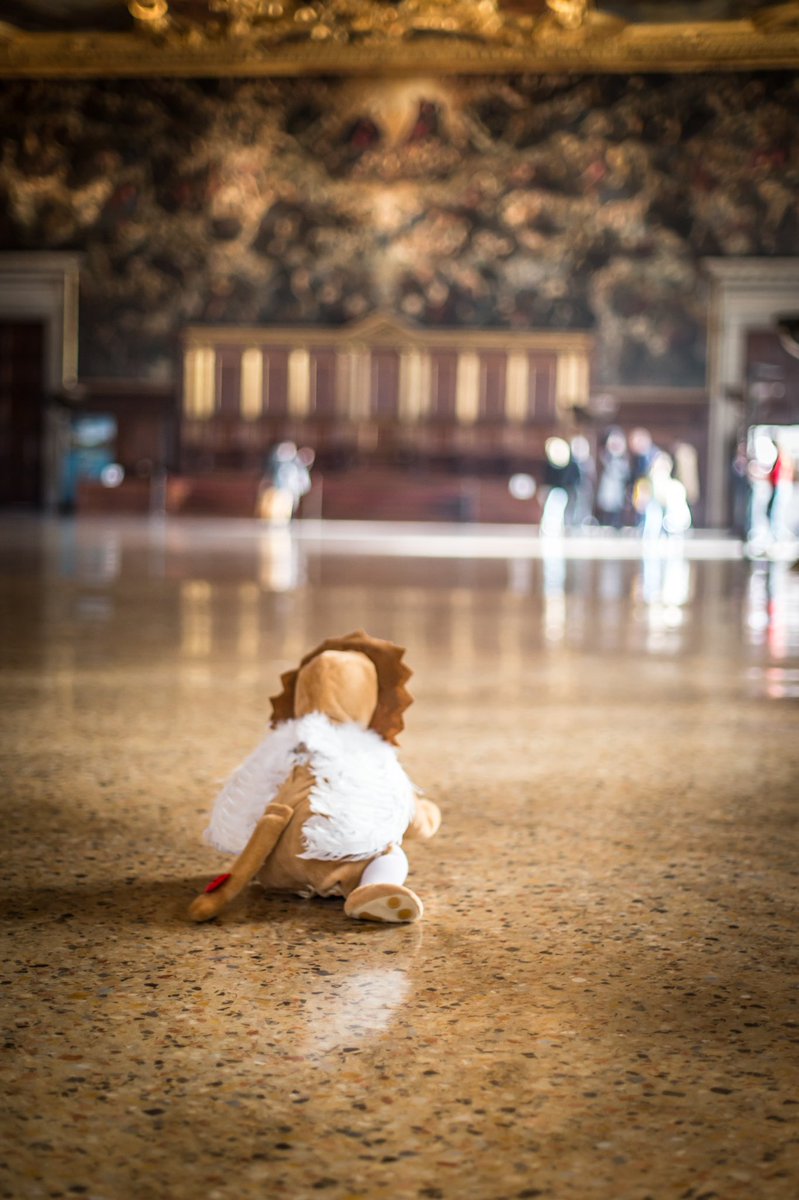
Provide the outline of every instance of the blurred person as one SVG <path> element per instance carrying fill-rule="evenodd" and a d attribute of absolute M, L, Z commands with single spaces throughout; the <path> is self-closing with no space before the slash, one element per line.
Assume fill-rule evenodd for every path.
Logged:
<path fill-rule="evenodd" d="M 633 500 L 635 508 L 644 538 L 650 539 L 659 538 L 662 532 L 667 501 L 668 483 L 671 477 L 672 461 L 669 455 L 660 452 L 652 460 L 645 475 L 637 480 Z"/>
<path fill-rule="evenodd" d="M 642 500 L 646 495 L 646 501 L 641 510 L 643 521 L 643 536 L 648 539 L 657 538 L 664 534 L 671 536 L 683 534 L 691 527 L 692 519 L 684 484 L 674 476 L 674 460 L 666 452 L 658 451 L 650 466 L 646 482 L 647 487 L 641 489 Z"/>
<path fill-rule="evenodd" d="M 673 471 L 674 478 L 682 484 L 685 490 L 685 498 L 693 513 L 700 498 L 699 462 L 696 447 L 688 442 L 678 441 L 675 445 L 673 451 L 674 466 Z"/>
<path fill-rule="evenodd" d="M 567 524 L 578 529 L 593 522 L 593 506 L 596 478 L 596 468 L 588 439 L 582 435 L 576 435 L 571 442 L 571 452 L 576 474 L 576 481 L 573 488 L 573 495 L 566 514 Z"/>
<path fill-rule="evenodd" d="M 313 466 L 316 457 L 315 452 L 311 447 L 301 447 L 297 453 L 297 458 L 299 462 L 308 471 L 308 481 L 310 486 L 310 471 Z"/>
<path fill-rule="evenodd" d="M 630 473 L 630 468 L 626 438 L 621 428 L 615 427 L 608 432 L 600 458 L 601 472 L 597 489 L 596 499 L 597 515 L 601 524 L 620 530 L 623 523 Z"/>
<path fill-rule="evenodd" d="M 766 514 L 770 530 L 775 540 L 782 540 L 792 535 L 787 523 L 787 517 L 793 493 L 794 469 L 793 460 L 783 440 L 779 438 L 774 444 L 776 452 L 773 464 L 769 472 L 768 479 L 771 491 L 766 507 Z"/>
<path fill-rule="evenodd" d="M 309 492 L 311 487 L 310 467 L 314 460 L 314 452 L 307 447 L 299 451 L 293 442 L 286 441 L 273 448 L 267 459 L 259 493 L 258 515 L 273 524 L 280 525 L 288 524 L 294 515 L 303 496 Z"/>
<path fill-rule="evenodd" d="M 663 520 L 663 531 L 670 537 L 680 536 L 688 532 L 693 523 L 693 519 L 684 484 L 672 475 L 666 484 Z"/>
<path fill-rule="evenodd" d="M 739 538 L 744 539 L 748 536 L 751 526 L 752 482 L 750 476 L 750 463 L 745 439 L 738 442 L 731 466 L 731 529 Z"/>
<path fill-rule="evenodd" d="M 629 458 L 630 468 L 629 481 L 630 487 L 629 502 L 632 513 L 632 519 L 635 524 L 641 524 L 646 502 L 641 503 L 636 493 L 642 489 L 648 497 L 650 492 L 649 481 L 651 467 L 659 452 L 649 431 L 644 428 L 636 428 L 629 434 Z"/>
<path fill-rule="evenodd" d="M 773 539 L 771 520 L 775 490 L 774 471 L 779 455 L 777 444 L 770 435 L 761 432 L 755 435 L 753 440 L 748 472 L 751 488 L 750 522 L 748 532 L 748 540 L 756 546 L 765 549 L 766 544 Z"/>
<path fill-rule="evenodd" d="M 549 437 L 545 443 L 545 453 L 546 461 L 544 482 L 548 490 L 542 513 L 541 532 L 549 534 L 562 534 L 564 530 L 566 510 L 579 478 L 579 470 L 574 462 L 569 444 L 562 437 Z"/>

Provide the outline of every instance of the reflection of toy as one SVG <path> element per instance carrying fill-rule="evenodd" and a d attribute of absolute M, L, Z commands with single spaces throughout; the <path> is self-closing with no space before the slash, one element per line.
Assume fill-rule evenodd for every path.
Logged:
<path fill-rule="evenodd" d="M 283 691 L 273 699 L 272 732 L 227 782 L 215 804 L 206 838 L 219 849 L 240 854 L 229 875 L 220 876 L 191 904 L 189 915 L 198 922 L 213 917 L 255 877 L 265 888 L 311 896 L 345 896 L 344 912 L 350 917 L 388 922 L 416 921 L 423 913 L 422 901 L 404 883 L 409 865 L 400 844 L 404 836 L 433 837 L 440 824 L 439 808 L 419 795 L 398 763 L 392 744 L 403 727 L 402 715 L 413 699 L 404 687 L 411 673 L 402 662 L 402 649 L 360 631 L 344 637 L 329 639 L 303 658 L 299 669 L 282 675 Z"/>

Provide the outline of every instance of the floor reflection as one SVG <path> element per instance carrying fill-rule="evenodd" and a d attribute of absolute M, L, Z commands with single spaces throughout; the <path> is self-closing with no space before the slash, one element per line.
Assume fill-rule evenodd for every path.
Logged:
<path fill-rule="evenodd" d="M 747 593 L 747 616 L 746 621 L 750 642 L 756 646 L 765 646 L 772 657 L 780 659 L 799 651 L 799 574 L 785 562 L 753 563 L 750 572 Z"/>
<path fill-rule="evenodd" d="M 356 970 L 340 978 L 319 981 L 314 991 L 312 1006 L 303 1008 L 298 1031 L 298 1047 L 312 1059 L 346 1051 L 350 1053 L 389 1030 L 409 996 L 410 982 L 407 972 L 402 968 L 380 964 L 371 969 Z"/>
<path fill-rule="evenodd" d="M 618 538 L 593 539 L 594 555 L 564 538 L 540 538 L 532 555 L 528 538 L 500 537 L 484 555 L 486 535 L 453 527 L 449 535 L 458 545 L 458 556 L 397 555 L 395 541 L 412 538 L 408 530 L 390 528 L 353 554 L 322 528 L 269 529 L 252 522 L 83 521 L 6 522 L 1 528 L 0 571 L 35 569 L 53 586 L 40 593 L 42 652 L 63 664 L 65 654 L 103 655 L 102 629 L 127 618 L 134 601 L 130 586 L 158 599 L 158 620 L 132 630 L 133 645 L 179 645 L 183 663 L 194 672 L 219 654 L 231 654 L 242 670 L 276 651 L 286 658 L 305 648 L 323 622 L 327 630 L 380 623 L 384 635 L 469 664 L 488 654 L 508 679 L 522 673 L 530 654 L 568 652 L 676 657 L 719 650 L 752 662 L 774 662 L 786 668 L 799 649 L 799 574 L 789 561 L 742 561 L 736 544 L 710 540 L 706 559 L 696 543 L 673 541 L 649 545 Z M 738 646 L 715 644 L 732 616 L 741 636 Z M 77 640 L 65 641 L 61 621 L 68 622 Z M 415 533 L 415 545 L 428 534 Z"/>

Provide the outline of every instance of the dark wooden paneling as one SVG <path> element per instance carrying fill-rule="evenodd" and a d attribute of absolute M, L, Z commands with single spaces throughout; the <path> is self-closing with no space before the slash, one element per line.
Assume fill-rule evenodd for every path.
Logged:
<path fill-rule="evenodd" d="M 241 388 L 241 369 L 242 347 L 223 347 L 217 350 L 216 363 L 216 385 L 217 410 L 220 415 L 237 418 L 240 414 Z"/>
<path fill-rule="evenodd" d="M 42 485 L 42 461 L 44 368 L 44 327 L 41 323 L 1 322 L 0 327 L 0 503 L 37 506 L 40 502 Z"/>
<path fill-rule="evenodd" d="M 746 347 L 747 411 L 752 424 L 784 423 L 799 423 L 799 357 L 794 357 L 784 347 L 776 333 L 770 330 L 757 330 L 747 332 Z"/>
<path fill-rule="evenodd" d="M 529 418 L 538 421 L 555 419 L 556 411 L 556 386 L 557 356 L 553 354 L 534 353 L 529 354 Z"/>
<path fill-rule="evenodd" d="M 129 476 L 155 469 L 173 468 L 177 461 L 177 396 L 172 385 L 147 384 L 136 380 L 86 380 L 79 411 L 85 413 L 103 413 L 113 415 L 117 421 L 116 455 Z M 201 440 L 207 435 L 208 421 L 184 421 L 183 439 Z"/>
<path fill-rule="evenodd" d="M 456 421 L 457 365 L 457 355 L 454 351 L 444 350 L 433 350 L 431 354 L 432 364 L 431 376 L 432 396 L 431 414 L 434 419 L 441 420 Z"/>
<path fill-rule="evenodd" d="M 385 419 L 396 418 L 399 410 L 399 376 L 400 362 L 398 352 L 390 349 L 374 349 L 371 355 L 371 411 L 376 417 Z"/>
<path fill-rule="evenodd" d="M 288 410 L 288 349 L 271 347 L 264 351 L 264 385 L 265 399 L 264 410 L 271 416 L 284 416 Z"/>
<path fill-rule="evenodd" d="M 505 415 L 505 403 L 507 356 L 506 352 L 481 352 L 480 357 L 480 387 L 479 414 L 482 419 L 493 421 L 502 421 Z"/>
<path fill-rule="evenodd" d="M 317 416 L 334 416 L 336 409 L 336 353 L 333 349 L 324 348 L 311 350 L 311 411 Z"/>

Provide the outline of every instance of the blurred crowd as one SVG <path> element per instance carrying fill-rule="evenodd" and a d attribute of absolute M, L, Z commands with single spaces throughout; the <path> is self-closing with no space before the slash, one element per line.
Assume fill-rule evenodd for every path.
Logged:
<path fill-rule="evenodd" d="M 755 549 L 767 549 L 770 544 L 787 541 L 795 536 L 797 522 L 795 482 L 797 457 L 799 453 L 799 431 L 794 427 L 775 429 L 771 427 L 757 427 L 750 430 L 748 437 L 740 442 L 732 466 L 732 490 L 733 530 Z"/>
<path fill-rule="evenodd" d="M 627 435 L 621 428 L 613 427 L 608 432 L 595 459 L 587 439 L 580 434 L 569 441 L 561 437 L 550 437 L 546 443 L 545 489 L 541 526 L 545 534 L 596 526 L 639 529 L 644 537 L 684 534 L 693 525 L 695 508 L 700 496 L 698 458 L 695 446 L 681 440 L 667 450 L 656 445 L 648 430 L 639 427 Z"/>
<path fill-rule="evenodd" d="M 667 449 L 657 444 L 648 429 L 636 428 L 628 433 L 616 425 L 608 430 L 595 453 L 585 435 L 547 437 L 543 474 L 513 474 L 508 488 L 515 499 L 527 501 L 536 496 L 541 504 L 540 528 L 543 534 L 559 534 L 597 529 L 633 530 L 646 539 L 682 536 L 695 526 L 700 498 L 700 475 L 697 448 L 685 440 L 670 441 Z M 799 427 L 754 427 L 740 443 L 732 465 L 730 496 L 732 530 L 755 551 L 793 540 L 799 527 L 799 492 L 795 485 L 799 455 Z M 285 441 L 272 447 L 264 464 L 257 504 L 257 516 L 273 525 L 288 525 L 312 487 L 311 472 L 315 458 L 314 450 Z"/>

